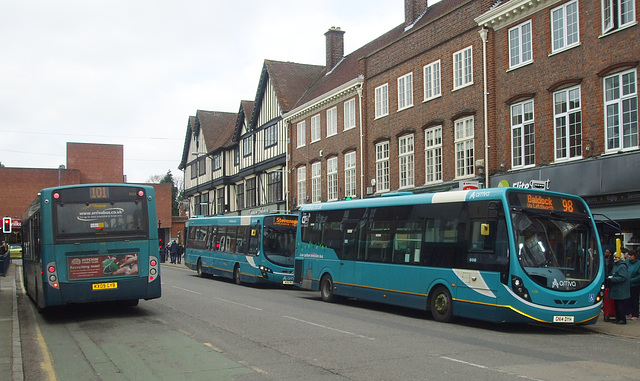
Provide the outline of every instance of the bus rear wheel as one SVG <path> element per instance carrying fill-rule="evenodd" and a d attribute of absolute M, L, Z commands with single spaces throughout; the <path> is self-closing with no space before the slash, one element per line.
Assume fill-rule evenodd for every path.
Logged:
<path fill-rule="evenodd" d="M 322 276 L 320 283 L 320 287 L 321 297 L 322 301 L 327 302 L 334 302 L 336 297 L 334 293 L 333 282 L 331 275 L 326 274 Z"/>
<path fill-rule="evenodd" d="M 434 319 L 439 322 L 450 322 L 453 315 L 453 305 L 451 295 L 447 288 L 442 286 L 439 286 L 432 290 L 431 295 L 429 299 L 429 308 Z"/>
<path fill-rule="evenodd" d="M 236 264 L 234 268 L 233 277 L 234 282 L 238 285 L 241 285 L 241 277 L 240 268 L 239 264 Z"/>
<path fill-rule="evenodd" d="M 197 273 L 199 277 L 204 277 L 204 274 L 202 270 L 202 265 L 201 260 L 199 257 L 197 264 Z"/>

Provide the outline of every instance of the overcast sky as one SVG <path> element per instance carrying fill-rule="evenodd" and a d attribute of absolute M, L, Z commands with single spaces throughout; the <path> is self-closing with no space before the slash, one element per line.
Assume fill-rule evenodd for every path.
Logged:
<path fill-rule="evenodd" d="M 0 11 L 0 162 L 7 167 L 54 168 L 66 163 L 66 142 L 120 144 L 124 145 L 124 168 L 128 182 L 145 182 L 153 175 L 164 175 L 169 169 L 175 177 L 184 175 L 177 168 L 180 163 L 188 119 L 197 109 L 237 113 L 241 100 L 254 100 L 264 59 L 321 65 L 325 62 L 325 33 L 332 25 L 345 30 L 345 55 L 404 22 L 403 0 L 110 0 L 2 1 Z"/>

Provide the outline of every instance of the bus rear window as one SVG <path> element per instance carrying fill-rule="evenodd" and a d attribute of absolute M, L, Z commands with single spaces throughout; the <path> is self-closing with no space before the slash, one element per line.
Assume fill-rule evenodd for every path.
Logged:
<path fill-rule="evenodd" d="M 99 236 L 100 239 L 111 238 L 115 239 L 124 238 L 130 239 L 135 238 L 143 239 L 148 237 L 148 226 L 145 218 L 146 212 L 144 203 L 137 201 L 122 201 L 118 202 L 67 203 L 56 204 L 54 210 L 54 232 L 57 243 L 67 240 L 90 240 Z"/>

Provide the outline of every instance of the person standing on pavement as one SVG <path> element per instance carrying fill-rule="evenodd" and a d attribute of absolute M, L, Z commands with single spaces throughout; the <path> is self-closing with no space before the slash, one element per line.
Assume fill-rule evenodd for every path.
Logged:
<path fill-rule="evenodd" d="M 628 305 L 630 309 L 631 320 L 638 320 L 639 314 L 639 309 L 640 301 L 639 303 L 640 293 L 640 262 L 637 257 L 638 254 L 636 250 L 631 250 L 629 253 L 629 257 L 627 261 L 628 270 L 629 274 L 630 288 L 630 299 Z"/>
<path fill-rule="evenodd" d="M 170 247 L 171 263 L 175 264 L 177 259 L 178 251 L 178 246 L 175 240 L 172 242 Z"/>
<path fill-rule="evenodd" d="M 610 289 L 609 298 L 614 299 L 616 318 L 615 324 L 627 324 L 626 319 L 627 307 L 630 296 L 630 288 L 629 273 L 627 263 L 622 257 L 622 253 L 616 252 L 614 255 L 614 263 L 611 274 L 608 277 L 610 284 Z"/>

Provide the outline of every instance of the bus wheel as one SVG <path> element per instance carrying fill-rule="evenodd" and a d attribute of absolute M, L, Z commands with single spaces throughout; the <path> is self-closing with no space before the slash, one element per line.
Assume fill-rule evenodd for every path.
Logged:
<path fill-rule="evenodd" d="M 331 302 L 335 301 L 335 296 L 333 286 L 333 281 L 331 275 L 327 274 L 322 276 L 320 283 L 320 287 L 321 297 L 322 301 L 327 302 Z"/>
<path fill-rule="evenodd" d="M 238 285 L 241 285 L 241 277 L 240 268 L 239 264 L 236 264 L 234 268 L 233 274 L 233 278 L 234 282 Z"/>
<path fill-rule="evenodd" d="M 439 286 L 432 290 L 429 305 L 430 310 L 433 317 L 435 321 L 448 323 L 451 319 L 453 314 L 453 305 L 451 295 L 447 288 L 442 286 Z"/>
<path fill-rule="evenodd" d="M 121 302 L 122 305 L 126 307 L 136 307 L 139 303 L 139 299 L 128 299 L 130 300 L 125 300 Z"/>
<path fill-rule="evenodd" d="M 202 265 L 201 260 L 199 257 L 197 264 L 197 273 L 199 277 L 204 277 L 204 274 L 202 270 Z"/>

